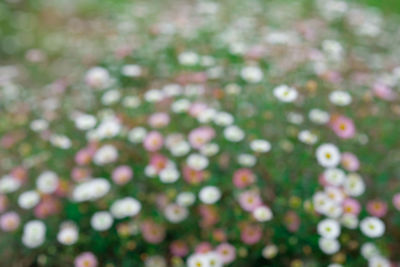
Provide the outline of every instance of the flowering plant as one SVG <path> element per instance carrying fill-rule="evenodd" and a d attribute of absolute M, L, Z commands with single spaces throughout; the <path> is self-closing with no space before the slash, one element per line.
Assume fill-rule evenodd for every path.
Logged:
<path fill-rule="evenodd" d="M 151 33 L 137 33 L 141 44 L 128 53 L 116 53 L 88 69 L 79 81 L 52 83 L 44 95 L 6 99 L 1 144 L 8 154 L 3 163 L 4 173 L 0 180 L 0 226 L 5 257 L 18 258 L 45 266 L 173 266 L 203 267 L 238 266 L 361 266 L 387 266 L 400 260 L 395 252 L 399 248 L 400 236 L 398 230 L 400 204 L 399 183 L 389 179 L 398 174 L 398 139 L 395 133 L 398 129 L 400 65 L 391 62 L 397 50 L 384 42 L 387 51 L 370 56 L 377 49 L 376 37 L 384 40 L 392 35 L 390 27 L 386 28 L 380 16 L 342 1 L 318 1 L 306 21 L 299 6 L 290 6 L 293 17 L 269 16 L 258 18 L 259 10 L 250 4 L 232 13 L 229 21 L 219 25 L 214 22 L 224 19 L 217 3 L 202 3 L 168 25 L 161 22 L 149 26 Z M 282 22 L 280 30 L 266 26 Z M 342 22 L 343 31 L 334 31 Z M 190 18 L 193 24 L 182 23 Z M 345 37 L 355 44 L 345 43 Z"/>

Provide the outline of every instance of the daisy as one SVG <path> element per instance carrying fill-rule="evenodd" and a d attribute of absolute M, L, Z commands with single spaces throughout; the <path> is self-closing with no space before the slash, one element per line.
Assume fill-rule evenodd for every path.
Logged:
<path fill-rule="evenodd" d="M 250 83 L 258 83 L 262 81 L 263 77 L 263 73 L 261 69 L 259 67 L 255 66 L 247 66 L 241 69 L 240 75 L 242 78 L 244 80 Z"/>
<path fill-rule="evenodd" d="M 340 225 L 336 220 L 330 219 L 325 219 L 321 221 L 320 221 L 317 228 L 318 229 L 318 233 L 324 238 L 331 239 L 336 239 L 340 234 Z"/>
<path fill-rule="evenodd" d="M 319 164 L 324 167 L 335 167 L 339 164 L 341 159 L 341 155 L 338 149 L 335 145 L 328 143 L 326 143 L 319 146 L 316 151 L 316 156 Z"/>
<path fill-rule="evenodd" d="M 361 219 L 360 226 L 361 232 L 365 235 L 372 238 L 376 238 L 380 237 L 384 234 L 385 230 L 385 225 L 379 218 L 375 217 L 367 217 L 362 220 Z"/>
<path fill-rule="evenodd" d="M 292 87 L 290 87 L 286 85 L 281 85 L 275 88 L 274 87 L 273 93 L 276 98 L 281 101 L 287 103 L 295 101 L 298 96 L 298 93 L 296 89 Z"/>
<path fill-rule="evenodd" d="M 348 92 L 344 91 L 339 91 L 339 90 L 337 91 L 332 91 L 334 92 L 330 93 L 329 98 L 330 102 L 331 102 L 336 105 L 341 106 L 345 106 L 349 105 L 352 101 L 352 97 L 351 96 Z"/>
<path fill-rule="evenodd" d="M 217 187 L 213 186 L 206 186 L 201 189 L 199 193 L 199 198 L 203 203 L 208 204 L 213 204 L 217 202 L 221 197 L 221 193 L 219 189 Z"/>

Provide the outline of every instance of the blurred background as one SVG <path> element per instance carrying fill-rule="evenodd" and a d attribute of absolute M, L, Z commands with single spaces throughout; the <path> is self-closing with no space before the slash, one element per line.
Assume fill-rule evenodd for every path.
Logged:
<path fill-rule="evenodd" d="M 196 5 L 200 1 L 157 1 L 123 0 L 114 1 L 110 0 L 99 1 L 95 0 L 82 0 L 78 1 L 58 0 L 51 1 L 43 0 L 5 0 L 0 2 L 0 66 L 16 67 L 19 71 L 18 79 L 21 84 L 28 83 L 30 87 L 41 86 L 51 81 L 55 78 L 80 72 L 82 64 L 92 65 L 100 55 L 104 54 L 109 48 L 121 43 L 121 38 L 127 39 L 127 43 L 131 42 L 129 32 L 135 27 L 145 31 L 150 29 L 137 25 L 133 25 L 130 20 L 131 15 L 142 17 L 144 24 L 151 24 L 150 20 L 154 19 L 149 12 L 156 14 L 160 10 L 172 10 L 171 6 L 175 6 L 178 13 L 188 7 Z M 350 2 L 364 4 L 384 14 L 390 15 L 393 19 L 400 15 L 400 1 L 394 0 L 355 0 Z M 290 0 L 283 0 L 289 5 L 296 3 L 302 5 L 306 8 L 310 4 L 311 0 L 294 1 Z M 225 6 L 229 13 L 229 7 L 236 1 L 226 1 L 220 1 L 221 6 Z M 3 77 L 5 71 L 9 74 L 12 68 L 2 68 Z"/>

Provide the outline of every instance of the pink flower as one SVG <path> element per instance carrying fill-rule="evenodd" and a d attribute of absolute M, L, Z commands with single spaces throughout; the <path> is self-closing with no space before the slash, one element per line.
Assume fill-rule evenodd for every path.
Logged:
<path fill-rule="evenodd" d="M 160 128 L 164 127 L 168 125 L 170 121 L 170 118 L 168 114 L 163 112 L 159 112 L 161 113 L 156 113 L 151 115 L 148 120 L 149 125 L 154 128 Z"/>
<path fill-rule="evenodd" d="M 205 175 L 204 171 L 198 171 L 191 168 L 187 166 L 184 166 L 183 169 L 183 174 L 184 180 L 190 184 L 197 184 L 204 180 L 205 179 Z"/>
<path fill-rule="evenodd" d="M 300 226 L 300 219 L 296 212 L 292 211 L 288 211 L 285 216 L 284 220 L 287 227 L 289 231 L 294 232 L 296 232 Z"/>
<path fill-rule="evenodd" d="M 398 193 L 394 195 L 393 198 L 393 204 L 396 209 L 400 211 L 400 193 Z"/>
<path fill-rule="evenodd" d="M 0 227 L 3 231 L 8 232 L 14 231 L 18 228 L 20 224 L 20 220 L 19 215 L 15 212 L 14 212 L 11 211 L 4 214 L 0 217 Z"/>
<path fill-rule="evenodd" d="M 251 212 L 253 211 L 258 207 L 262 205 L 262 201 L 258 193 L 254 191 L 245 191 L 239 195 L 239 203 L 242 208 L 246 211 Z"/>
<path fill-rule="evenodd" d="M 254 225 L 248 224 L 244 226 L 244 227 L 241 231 L 241 239 L 245 244 L 250 245 L 256 244 L 256 243 L 260 241 L 262 234 L 262 230 L 260 226 L 258 225 Z"/>
<path fill-rule="evenodd" d="M 345 152 L 342 154 L 341 161 L 342 165 L 346 170 L 351 171 L 353 172 L 358 170 L 360 166 L 360 163 L 357 157 L 353 154 L 349 152 Z"/>
<path fill-rule="evenodd" d="M 35 208 L 34 213 L 37 218 L 44 218 L 57 213 L 61 210 L 61 205 L 60 201 L 56 198 L 51 196 L 44 196 L 42 200 Z"/>
<path fill-rule="evenodd" d="M 90 169 L 86 168 L 78 167 L 76 167 L 72 169 L 71 176 L 74 181 L 81 182 L 85 180 L 91 176 L 91 172 Z"/>
<path fill-rule="evenodd" d="M 233 176 L 233 181 L 234 185 L 238 188 L 243 188 L 248 186 L 254 183 L 255 181 L 255 176 L 253 172 L 249 169 L 245 168 L 243 168 L 236 171 L 235 172 Z"/>
<path fill-rule="evenodd" d="M 333 116 L 333 117 L 331 121 L 331 127 L 337 136 L 344 139 L 352 138 L 355 134 L 355 127 L 352 120 L 344 116 Z"/>
<path fill-rule="evenodd" d="M 112 179 L 115 183 L 119 185 L 123 185 L 130 181 L 131 180 L 133 176 L 133 172 L 131 168 L 129 166 L 123 165 L 114 169 L 112 175 Z"/>
<path fill-rule="evenodd" d="M 168 162 L 168 158 L 160 154 L 156 154 L 152 155 L 150 160 L 150 164 L 156 171 L 158 173 L 166 167 Z"/>
<path fill-rule="evenodd" d="M 375 95 L 379 98 L 387 101 L 391 101 L 395 99 L 396 98 L 396 94 L 391 88 L 384 84 L 380 83 L 375 83 L 372 89 L 372 90 Z"/>
<path fill-rule="evenodd" d="M 195 252 L 198 253 L 206 253 L 212 251 L 212 249 L 213 249 L 211 244 L 207 242 L 203 242 L 199 244 L 198 244 L 195 249 Z"/>
<path fill-rule="evenodd" d="M 199 114 L 206 110 L 209 107 L 204 103 L 198 102 L 194 102 L 189 109 L 189 114 L 194 117 L 200 116 L 199 115 Z"/>
<path fill-rule="evenodd" d="M 155 131 L 150 131 L 145 138 L 143 143 L 145 149 L 151 152 L 154 152 L 160 149 L 163 145 L 163 137 L 159 132 Z"/>
<path fill-rule="evenodd" d="M 79 165 L 88 165 L 90 163 L 92 156 L 92 154 L 90 150 L 86 148 L 83 148 L 76 153 L 75 158 L 75 162 Z"/>
<path fill-rule="evenodd" d="M 206 228 L 215 225 L 219 220 L 219 215 L 217 210 L 214 206 L 206 205 L 201 205 L 199 208 L 199 212 L 202 218 L 202 219 L 199 224 L 200 224 L 200 227 Z"/>
<path fill-rule="evenodd" d="M 352 198 L 348 198 L 344 200 L 342 204 L 343 206 L 343 212 L 345 213 L 349 213 L 357 215 L 360 213 L 361 209 L 361 207 L 358 201 Z"/>
<path fill-rule="evenodd" d="M 96 267 L 98 266 L 98 262 L 97 259 L 93 253 L 89 252 L 86 252 L 82 253 L 76 257 L 74 262 L 75 266 L 76 267 Z"/>
<path fill-rule="evenodd" d="M 223 243 L 219 245 L 216 248 L 217 253 L 220 255 L 221 259 L 224 264 L 228 264 L 234 261 L 236 257 L 236 252 L 235 247 L 228 243 Z"/>
<path fill-rule="evenodd" d="M 383 217 L 387 212 L 387 205 L 385 202 L 378 200 L 372 200 L 374 201 L 369 201 L 367 204 L 367 210 L 372 216 L 379 217 Z"/>
<path fill-rule="evenodd" d="M 24 167 L 20 166 L 17 166 L 11 170 L 10 175 L 17 179 L 18 180 L 22 183 L 23 183 L 27 180 L 28 176 L 28 172 L 27 171 Z"/>
<path fill-rule="evenodd" d="M 148 220 L 144 222 L 143 223 L 141 227 L 142 235 L 145 240 L 150 243 L 155 244 L 161 243 L 164 240 L 165 236 L 165 230 L 163 226 L 155 223 L 155 222 Z"/>
<path fill-rule="evenodd" d="M 208 143 L 215 135 L 215 131 L 214 129 L 210 127 L 204 126 L 205 127 L 200 127 L 193 130 L 189 133 L 188 139 L 190 143 L 193 148 L 199 149 L 204 145 Z"/>
<path fill-rule="evenodd" d="M 171 252 L 174 256 L 183 257 L 187 255 L 189 251 L 189 249 L 187 245 L 184 241 L 180 240 L 176 240 L 178 241 L 173 241 L 170 246 L 170 250 Z"/>

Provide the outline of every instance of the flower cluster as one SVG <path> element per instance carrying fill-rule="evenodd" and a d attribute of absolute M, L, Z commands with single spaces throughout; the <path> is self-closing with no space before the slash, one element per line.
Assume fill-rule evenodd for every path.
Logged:
<path fill-rule="evenodd" d="M 223 3 L 202 1 L 179 12 L 180 16 L 166 21 L 155 14 L 153 22 L 144 22 L 143 13 L 150 13 L 151 4 L 134 5 L 139 11 L 120 33 L 121 43 L 126 33 L 140 40 L 127 53 L 119 46 L 80 75 L 48 85 L 43 95 L 7 95 L 10 86 L 19 84 L 8 74 L 2 87 L 5 115 L 0 127 L 2 148 L 8 152 L 1 162 L 0 195 L 0 230 L 5 238 L 0 243 L 4 248 L 12 243 L 14 252 L 5 248 L 4 257 L 20 255 L 42 266 L 96 267 L 100 266 L 195 267 L 250 266 L 389 266 L 399 263 L 400 236 L 398 229 L 400 214 L 400 183 L 390 178 L 398 176 L 398 142 L 400 65 L 391 61 L 398 51 L 387 43 L 394 33 L 379 14 L 341 0 L 316 1 L 306 20 L 301 6 L 259 2 L 242 3 L 229 14 L 224 13 Z M 271 10 L 284 9 L 283 14 L 262 13 L 263 7 Z M 149 31 L 143 32 L 132 26 L 137 24 Z M 388 48 L 382 53 L 375 52 L 383 47 Z"/>

